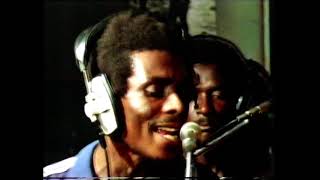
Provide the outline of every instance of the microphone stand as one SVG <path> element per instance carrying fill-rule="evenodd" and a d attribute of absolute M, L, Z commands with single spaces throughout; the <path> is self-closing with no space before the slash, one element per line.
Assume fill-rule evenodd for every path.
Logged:
<path fill-rule="evenodd" d="M 227 131 L 221 135 L 214 139 L 208 143 L 203 147 L 196 150 L 193 154 L 195 156 L 197 156 L 207 152 L 208 151 L 209 151 L 215 147 L 215 145 L 222 141 L 224 139 L 228 137 L 238 130 L 250 122 L 248 121 L 250 120 L 246 119 L 244 120 L 228 131 Z"/>
<path fill-rule="evenodd" d="M 190 151 L 186 153 L 186 162 L 185 177 L 187 179 L 189 179 L 193 177 L 197 177 L 197 170 L 194 162 L 195 162 L 193 153 L 194 152 Z"/>
<path fill-rule="evenodd" d="M 219 135 L 203 147 L 196 150 L 192 155 L 197 156 L 206 152 L 214 148 L 217 144 L 237 131 L 250 122 L 249 119 L 258 114 L 261 114 L 268 111 L 271 105 L 271 101 L 266 101 L 246 111 L 242 114 L 236 117 L 236 119 L 232 121 L 219 130 L 216 134 L 220 134 L 220 132 L 225 132 L 221 135 Z M 227 129 L 231 127 L 229 126 L 234 126 L 229 130 L 225 130 Z"/>
<path fill-rule="evenodd" d="M 186 122 L 182 127 L 180 131 L 180 137 L 182 141 L 182 144 L 186 161 L 185 178 L 186 180 L 191 179 L 198 176 L 197 173 L 197 169 L 195 163 L 194 157 L 195 157 L 193 153 L 196 148 L 196 146 L 197 136 L 200 131 L 200 127 L 197 123 L 193 122 Z"/>

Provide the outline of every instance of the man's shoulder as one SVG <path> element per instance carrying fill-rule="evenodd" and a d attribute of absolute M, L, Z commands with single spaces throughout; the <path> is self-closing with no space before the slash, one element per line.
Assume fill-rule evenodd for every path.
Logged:
<path fill-rule="evenodd" d="M 50 165 L 47 166 L 43 168 L 43 175 L 44 179 L 52 179 L 53 177 L 57 179 L 61 179 L 67 177 L 93 177 L 94 175 L 92 168 L 92 158 L 94 150 L 98 143 L 98 141 L 94 141 L 86 146 L 82 149 L 80 151 L 77 155 Z"/>
<path fill-rule="evenodd" d="M 60 174 L 66 172 L 74 166 L 77 159 L 77 157 L 71 157 L 66 159 L 65 159 L 61 161 L 55 163 L 47 166 L 43 168 L 43 177 L 46 177 L 51 176 L 56 174 Z"/>

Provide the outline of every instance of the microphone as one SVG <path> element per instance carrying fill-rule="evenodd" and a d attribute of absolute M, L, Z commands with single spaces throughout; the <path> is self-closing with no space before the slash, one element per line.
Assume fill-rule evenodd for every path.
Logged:
<path fill-rule="evenodd" d="M 258 115 L 262 114 L 269 111 L 269 110 L 271 106 L 271 101 L 269 100 L 267 101 L 265 101 L 258 105 L 246 111 L 240 115 L 239 115 L 233 120 L 228 123 L 221 128 L 216 131 L 215 133 L 215 137 L 222 133 L 220 132 L 225 132 L 227 128 L 228 129 L 231 128 L 235 124 L 239 123 L 249 118 L 251 118 Z"/>
<path fill-rule="evenodd" d="M 180 138 L 182 142 L 182 145 L 184 152 L 188 152 L 192 151 L 196 148 L 197 136 L 200 132 L 201 131 L 200 127 L 197 123 L 193 122 L 186 122 L 182 127 L 180 130 Z"/>
<path fill-rule="evenodd" d="M 197 139 L 197 137 L 201 130 L 200 131 L 200 127 L 197 123 L 193 122 L 186 122 L 182 127 L 180 130 L 180 138 L 182 142 L 182 145 L 184 153 L 186 159 L 186 163 L 185 176 L 186 180 L 188 180 L 193 177 L 197 177 L 198 176 L 197 169 L 195 165 L 193 157 L 194 157 L 193 152 L 196 147 Z"/>
<path fill-rule="evenodd" d="M 207 143 L 204 147 L 197 149 L 194 153 L 195 157 L 206 152 L 213 148 L 213 147 L 224 139 L 243 127 L 249 123 L 250 118 L 263 113 L 268 112 L 271 107 L 271 101 L 264 101 L 264 102 L 246 111 L 240 115 L 239 115 L 233 120 L 217 131 L 214 136 L 215 138 L 211 141 Z M 230 129 L 231 130 L 226 130 L 226 129 Z"/>
<path fill-rule="evenodd" d="M 236 117 L 237 122 L 238 121 L 242 121 L 241 120 L 249 118 L 254 116 L 260 114 L 267 112 L 268 112 L 271 106 L 271 101 L 264 101 L 264 102 L 246 111 L 242 114 Z"/>

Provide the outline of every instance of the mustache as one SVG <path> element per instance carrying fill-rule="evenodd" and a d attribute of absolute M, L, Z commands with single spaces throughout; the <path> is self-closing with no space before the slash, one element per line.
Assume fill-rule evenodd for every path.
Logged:
<path fill-rule="evenodd" d="M 216 131 L 223 127 L 223 126 L 227 124 L 226 121 L 228 119 L 217 116 L 211 117 L 204 116 L 200 116 L 199 118 L 191 120 L 191 121 L 195 122 L 201 126 L 208 126 L 211 128 L 207 129 L 201 131 Z"/>
<path fill-rule="evenodd" d="M 193 120 L 191 120 L 199 124 L 200 125 L 209 125 L 209 118 L 207 117 L 200 117 L 200 118 Z"/>
<path fill-rule="evenodd" d="M 149 128 L 151 129 L 161 126 L 167 126 L 172 127 L 181 128 L 181 127 L 186 120 L 186 118 L 184 121 L 182 116 L 174 116 L 170 117 L 164 118 L 159 118 L 151 119 L 148 123 Z"/>

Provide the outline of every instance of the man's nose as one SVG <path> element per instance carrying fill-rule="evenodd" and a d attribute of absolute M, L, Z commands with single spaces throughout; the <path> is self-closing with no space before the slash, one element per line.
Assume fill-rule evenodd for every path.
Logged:
<path fill-rule="evenodd" d="M 163 107 L 163 111 L 170 114 L 178 114 L 183 112 L 184 110 L 184 105 L 181 99 L 180 98 L 176 93 L 173 93 L 169 95 L 165 101 Z"/>
<path fill-rule="evenodd" d="M 198 111 L 197 112 L 205 115 L 211 113 L 209 112 L 213 110 L 213 109 L 211 105 L 210 100 L 207 94 L 204 93 L 200 94 L 199 93 L 197 100 L 197 104 L 196 104 L 198 108 L 197 107 Z"/>

